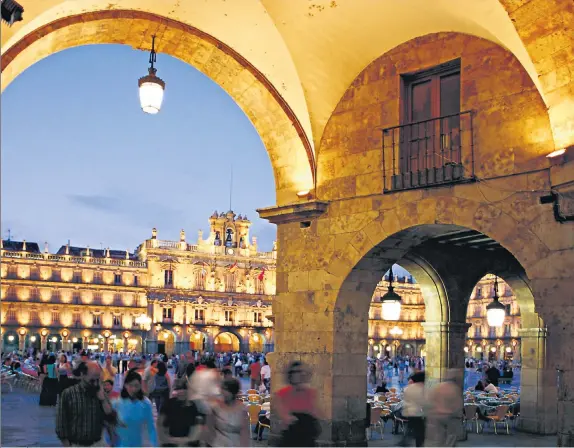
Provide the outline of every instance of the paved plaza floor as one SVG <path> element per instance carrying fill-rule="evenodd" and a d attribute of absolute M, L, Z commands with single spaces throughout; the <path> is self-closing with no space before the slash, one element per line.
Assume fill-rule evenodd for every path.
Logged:
<path fill-rule="evenodd" d="M 61 446 L 54 432 L 55 418 L 55 408 L 39 407 L 38 402 L 38 393 L 29 393 L 16 389 L 12 392 L 4 392 L 1 396 L 1 438 L 0 442 L 2 447 L 15 447 L 19 446 L 40 447 Z M 475 446 L 484 447 L 488 446 L 507 447 L 522 446 L 526 447 L 543 446 L 556 446 L 556 436 L 544 437 L 518 433 L 495 435 L 490 427 L 480 434 L 469 433 L 467 441 L 458 442 L 458 446 Z M 385 428 L 384 436 L 381 441 L 379 434 L 374 435 L 374 439 L 369 441 L 369 446 L 397 446 L 401 436 L 390 434 L 391 427 L 390 422 Z M 468 384 L 475 384 L 475 374 L 467 372 Z M 249 384 L 247 379 L 241 379 L 242 389 L 247 389 Z M 252 446 L 266 446 L 266 441 L 260 442 L 252 441 Z M 391 382 L 393 386 L 397 381 L 396 376 Z M 513 385 L 520 380 L 515 378 Z"/>

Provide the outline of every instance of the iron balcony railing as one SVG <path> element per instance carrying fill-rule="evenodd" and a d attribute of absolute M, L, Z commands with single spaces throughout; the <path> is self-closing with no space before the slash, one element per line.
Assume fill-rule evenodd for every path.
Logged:
<path fill-rule="evenodd" d="M 474 176 L 474 156 L 472 111 L 466 111 L 459 113 L 382 129 L 383 158 L 383 170 L 384 192 L 426 187 L 471 180 Z"/>

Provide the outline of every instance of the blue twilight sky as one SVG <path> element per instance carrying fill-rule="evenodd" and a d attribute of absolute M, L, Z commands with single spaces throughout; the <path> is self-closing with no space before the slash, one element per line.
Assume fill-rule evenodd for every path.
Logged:
<path fill-rule="evenodd" d="M 186 229 L 188 242 L 196 241 L 198 229 L 208 230 L 208 218 L 214 210 L 225 211 L 229 209 L 230 168 L 233 164 L 233 191 L 232 208 L 237 213 L 246 214 L 253 224 L 251 235 L 258 236 L 260 250 L 270 250 L 276 234 L 276 226 L 259 219 L 254 209 L 274 204 L 275 195 L 272 168 L 265 149 L 254 127 L 236 104 L 218 85 L 190 66 L 169 56 L 159 54 L 157 63 L 158 75 L 167 83 L 162 112 L 154 116 L 144 114 L 139 107 L 137 79 L 147 73 L 148 53 L 117 45 L 94 45 L 69 49 L 40 61 L 18 77 L 6 88 L 1 99 L 1 235 L 5 239 L 9 228 L 13 239 L 50 243 L 50 251 L 55 251 L 69 239 L 75 245 L 132 250 L 151 234 L 151 228 L 157 226 L 160 239 L 178 239 L 180 229 Z"/>

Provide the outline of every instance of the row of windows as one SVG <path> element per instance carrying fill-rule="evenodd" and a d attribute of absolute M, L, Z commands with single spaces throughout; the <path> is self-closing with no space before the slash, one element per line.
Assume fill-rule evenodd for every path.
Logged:
<path fill-rule="evenodd" d="M 169 320 L 173 319 L 173 308 L 163 308 L 162 312 L 162 316 L 164 320 Z M 194 312 L 195 321 L 205 321 L 205 313 L 203 309 L 195 309 Z M 225 310 L 224 315 L 225 321 L 233 321 L 235 317 L 235 312 L 231 310 Z M 257 323 L 262 323 L 263 319 L 263 316 L 261 312 L 253 312 L 253 321 Z"/>
<path fill-rule="evenodd" d="M 62 281 L 62 276 L 60 271 L 56 270 L 52 270 L 50 277 L 45 279 L 41 279 L 39 268 L 31 268 L 29 279 L 31 280 Z M 93 276 L 92 283 L 97 284 L 104 284 L 103 279 L 103 272 L 99 271 L 94 271 Z M 84 283 L 83 276 L 81 271 L 77 271 L 72 274 L 71 282 L 76 283 Z M 19 278 L 17 274 L 17 266 L 9 266 L 7 274 L 7 278 Z M 115 273 L 113 284 L 118 285 L 124 285 L 121 273 Z M 139 280 L 138 275 L 134 275 L 132 283 L 128 286 L 139 286 Z"/>
<path fill-rule="evenodd" d="M 225 283 L 225 292 L 235 292 L 237 284 L 237 277 L 235 273 L 227 272 L 224 279 Z M 197 270 L 194 277 L 195 281 L 195 290 L 205 290 L 206 286 L 206 273 L 202 270 Z M 164 270 L 164 286 L 167 288 L 173 288 L 174 284 L 174 270 Z M 258 294 L 264 294 L 264 282 L 257 278 L 256 280 L 255 293 Z"/>

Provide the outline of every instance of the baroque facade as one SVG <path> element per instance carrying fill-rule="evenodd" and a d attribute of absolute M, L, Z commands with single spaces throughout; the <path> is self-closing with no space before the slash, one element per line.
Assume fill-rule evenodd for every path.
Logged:
<path fill-rule="evenodd" d="M 215 212 L 210 218 L 210 234 L 206 240 L 200 230 L 197 244 L 188 244 L 183 229 L 178 241 L 159 240 L 156 231 L 134 251 L 96 250 L 85 247 L 62 246 L 54 255 L 45 247 L 42 253 L 37 243 L 2 240 L 2 343 L 6 349 L 23 348 L 31 345 L 41 348 L 70 350 L 84 348 L 118 351 L 142 350 L 142 341 L 147 352 L 179 353 L 189 349 L 216 351 L 271 351 L 273 346 L 273 322 L 269 319 L 275 287 L 276 246 L 272 252 L 258 252 L 256 236 L 249 242 L 249 221 L 241 215 Z M 425 356 L 425 305 L 421 289 L 412 276 L 394 276 L 395 289 L 403 299 L 399 322 L 390 322 L 382 320 L 380 300 L 390 286 L 388 273 L 377 285 L 369 311 L 369 356 L 386 355 Z M 467 319 L 469 325 L 466 353 L 477 358 L 510 358 L 518 349 L 520 320 L 518 306 L 509 286 L 501 280 L 499 290 L 508 309 L 505 325 L 498 330 L 487 325 L 485 310 L 493 294 L 494 275 L 487 275 L 475 287 L 468 306 Z M 149 316 L 149 322 L 142 321 L 140 316 Z"/>
<path fill-rule="evenodd" d="M 394 289 L 402 298 L 401 314 L 398 322 L 382 321 L 380 299 L 387 291 L 389 284 L 389 278 L 387 274 L 378 285 L 373 296 L 369 312 L 369 342 L 368 353 L 370 357 L 404 355 L 426 357 L 424 324 L 425 318 L 425 302 L 420 286 L 413 277 L 394 275 Z M 467 309 L 467 322 L 470 326 L 468 330 L 466 345 L 463 349 L 468 356 L 477 359 L 509 359 L 520 360 L 520 340 L 519 331 L 521 324 L 519 307 L 511 288 L 503 280 L 498 279 L 498 291 L 502 302 L 506 307 L 506 318 L 503 326 L 499 328 L 489 327 L 486 316 L 486 306 L 491 302 L 494 295 L 494 275 L 488 274 L 479 281 L 472 292 Z"/>
<path fill-rule="evenodd" d="M 72 350 L 82 348 L 125 351 L 142 349 L 142 341 L 147 352 L 180 352 L 190 348 L 213 351 L 244 350 L 267 352 L 274 346 L 272 324 L 269 319 L 271 300 L 275 292 L 276 247 L 271 253 L 258 251 L 257 237 L 249 238 L 250 221 L 230 211 L 222 214 L 215 213 L 209 218 L 210 232 L 207 239 L 200 230 L 196 244 L 188 244 L 183 229 L 178 241 L 159 240 L 156 231 L 133 252 L 113 250 L 96 250 L 85 247 L 62 246 L 55 254 L 49 253 L 47 245 L 42 252 L 37 243 L 2 241 L 1 288 L 2 299 L 1 318 L 3 348 L 8 349 L 22 348 L 32 345 L 40 348 Z"/>

